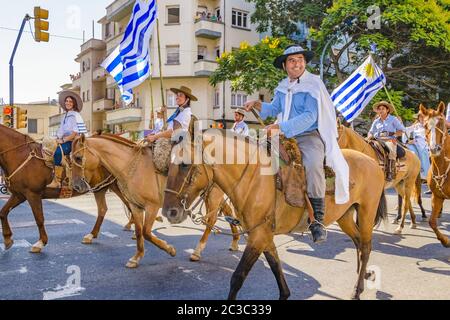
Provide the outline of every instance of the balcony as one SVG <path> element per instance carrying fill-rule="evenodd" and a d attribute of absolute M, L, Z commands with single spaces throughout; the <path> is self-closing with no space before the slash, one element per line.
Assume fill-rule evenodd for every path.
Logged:
<path fill-rule="evenodd" d="M 199 77 L 204 76 L 209 76 L 216 70 L 217 66 L 217 62 L 209 60 L 199 60 L 194 62 L 194 75 Z"/>
<path fill-rule="evenodd" d="M 124 124 L 122 123 L 138 122 L 142 121 L 142 109 L 140 108 L 132 107 L 130 108 L 120 108 L 115 110 L 109 111 L 106 112 L 106 125 Z"/>
<path fill-rule="evenodd" d="M 60 114 L 59 114 L 49 117 L 49 127 L 57 126 L 61 126 L 60 125 L 65 114 L 66 113 L 62 113 Z"/>
<path fill-rule="evenodd" d="M 224 27 L 224 24 L 220 22 L 216 22 L 205 20 L 197 20 L 195 23 L 195 33 L 196 37 L 199 37 L 209 39 L 217 39 L 221 38 Z"/>
<path fill-rule="evenodd" d="M 72 83 L 72 89 L 75 90 L 79 90 L 81 85 L 81 74 L 80 72 L 74 75 L 71 74 L 70 76 Z"/>
<path fill-rule="evenodd" d="M 104 41 L 102 40 L 92 38 L 81 45 L 81 53 L 90 49 L 100 50 L 104 50 L 106 47 L 106 45 Z"/>
<path fill-rule="evenodd" d="M 106 79 L 107 74 L 106 70 L 102 67 L 98 67 L 94 70 L 93 75 L 93 81 L 102 81 Z"/>
<path fill-rule="evenodd" d="M 99 112 L 111 110 L 113 109 L 113 100 L 105 99 L 104 98 L 99 100 L 98 100 L 93 103 L 93 112 Z"/>
<path fill-rule="evenodd" d="M 118 22 L 127 16 L 131 14 L 135 0 L 116 0 L 110 5 L 106 8 L 107 12 L 107 17 L 108 21 L 113 21 Z"/>

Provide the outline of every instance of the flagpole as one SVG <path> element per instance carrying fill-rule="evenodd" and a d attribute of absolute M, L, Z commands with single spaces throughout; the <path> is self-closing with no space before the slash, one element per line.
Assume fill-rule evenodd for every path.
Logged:
<path fill-rule="evenodd" d="M 165 108 L 164 88 L 163 86 L 162 67 L 161 51 L 160 42 L 160 35 L 159 22 L 159 18 L 156 19 L 157 29 L 157 39 L 158 51 L 158 55 L 160 70 L 160 77 L 161 95 L 162 105 L 164 108 L 163 118 L 164 128 L 166 124 L 166 112 L 167 112 Z"/>
<path fill-rule="evenodd" d="M 390 94 L 389 94 L 384 82 L 382 80 L 382 84 L 386 94 L 390 103 L 393 107 L 395 115 L 398 117 L 399 117 L 399 115 L 393 102 L 391 98 Z M 369 53 L 369 56 L 372 57 L 373 60 L 375 60 L 372 54 L 373 53 Z M 377 70 L 375 67 L 375 71 L 377 72 Z M 379 74 L 376 75 L 379 76 Z"/>
<path fill-rule="evenodd" d="M 151 80 L 152 82 L 152 77 L 150 74 L 149 81 L 150 92 L 151 110 L 150 125 L 150 129 L 154 129 L 154 107 L 153 90 L 152 85 Z"/>

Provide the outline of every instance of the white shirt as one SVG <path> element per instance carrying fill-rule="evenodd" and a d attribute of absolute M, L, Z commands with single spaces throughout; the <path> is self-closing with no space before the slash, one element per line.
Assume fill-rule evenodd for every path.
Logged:
<path fill-rule="evenodd" d="M 164 123 L 164 122 L 162 118 L 157 118 L 154 123 L 154 129 L 153 129 L 155 134 L 161 131 L 163 127 Z"/>
<path fill-rule="evenodd" d="M 450 121 L 450 104 L 449 102 L 447 106 L 446 117 L 446 121 Z"/>
<path fill-rule="evenodd" d="M 68 111 L 70 112 L 66 112 L 65 116 L 62 118 L 60 127 L 57 132 L 57 137 L 60 139 L 69 136 L 74 132 L 79 133 L 83 133 L 85 129 L 83 130 L 82 125 L 83 127 L 84 123 L 80 124 L 78 123 L 77 118 L 81 117 L 79 113 L 75 111 Z"/>
<path fill-rule="evenodd" d="M 174 120 L 175 120 L 181 124 L 181 129 L 184 130 L 188 130 L 191 119 L 192 112 L 190 107 L 186 108 L 184 108 L 175 118 Z M 171 129 L 173 130 L 174 121 L 169 121 L 167 125 L 167 129 Z"/>
<path fill-rule="evenodd" d="M 414 142 L 418 147 L 422 149 L 426 149 L 428 147 L 427 145 L 425 131 L 425 127 L 419 122 L 411 126 L 406 128 L 406 133 L 408 140 L 411 135 L 413 136 Z"/>
<path fill-rule="evenodd" d="M 243 121 L 238 121 L 240 122 L 235 122 L 231 130 L 237 134 L 243 135 L 244 136 L 248 136 L 249 134 L 249 129 L 247 124 Z"/>

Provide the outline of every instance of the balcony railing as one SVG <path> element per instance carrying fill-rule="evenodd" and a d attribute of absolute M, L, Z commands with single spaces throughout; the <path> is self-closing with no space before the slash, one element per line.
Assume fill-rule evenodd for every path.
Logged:
<path fill-rule="evenodd" d="M 124 124 L 122 123 L 138 122 L 142 121 L 142 108 L 133 107 L 129 107 L 127 108 L 120 108 L 106 112 L 106 125 Z"/>
<path fill-rule="evenodd" d="M 199 60 L 195 62 L 194 63 L 194 75 L 197 76 L 209 76 L 216 70 L 217 66 L 218 65 L 216 61 L 206 60 Z"/>
<path fill-rule="evenodd" d="M 223 32 L 224 26 L 224 24 L 220 22 L 214 22 L 200 19 L 195 22 L 195 36 L 210 39 L 216 39 L 221 38 Z"/>
<path fill-rule="evenodd" d="M 105 99 L 99 99 L 93 103 L 93 112 L 100 112 L 104 111 L 113 110 L 113 100 Z"/>

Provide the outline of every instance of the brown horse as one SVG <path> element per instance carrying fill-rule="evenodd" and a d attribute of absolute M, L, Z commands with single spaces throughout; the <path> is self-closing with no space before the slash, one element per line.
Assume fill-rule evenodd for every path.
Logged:
<path fill-rule="evenodd" d="M 134 221 L 137 240 L 137 253 L 127 262 L 127 267 L 133 268 L 138 266 L 140 260 L 144 255 L 144 238 L 171 255 L 175 257 L 176 251 L 174 247 L 159 239 L 151 233 L 154 220 L 159 209 L 162 205 L 163 192 L 167 179 L 164 175 L 157 174 L 154 166 L 150 149 L 137 145 L 129 140 L 109 135 L 101 135 L 86 139 L 83 135 L 73 141 L 73 152 L 74 168 L 72 172 L 74 188 L 80 192 L 86 191 L 85 174 L 94 171 L 100 166 L 105 166 L 118 180 L 119 187 L 130 204 Z M 219 205 L 223 196 L 223 192 L 215 186 L 205 201 L 208 214 L 205 218 L 209 225 L 191 257 L 191 261 L 198 261 L 201 257 L 201 253 L 205 247 L 211 228 L 216 222 Z M 234 236 L 229 250 L 238 250 L 239 236 Z M 220 208 L 225 215 L 232 216 L 232 211 L 227 204 Z M 235 232 L 237 227 L 232 226 Z"/>
<path fill-rule="evenodd" d="M 446 126 L 446 122 L 444 114 L 446 106 L 441 101 L 436 110 L 428 109 L 421 104 L 420 111 L 425 117 L 425 124 L 427 141 L 430 147 L 431 159 L 432 164 L 427 177 L 427 182 L 432 192 L 432 211 L 429 224 L 444 247 L 450 247 L 450 242 L 448 237 L 442 234 L 438 228 L 437 220 L 443 207 L 443 203 L 445 199 L 450 199 L 450 179 L 447 177 L 450 170 L 450 140 Z"/>
<path fill-rule="evenodd" d="M 46 186 L 52 179 L 52 170 L 46 166 L 41 157 L 41 145 L 29 137 L 7 127 L 0 125 L 0 165 L 4 171 L 9 183 L 8 188 L 12 195 L 0 211 L 0 217 L 2 224 L 5 249 L 9 249 L 13 245 L 12 232 L 8 220 L 8 215 L 10 211 L 25 201 L 29 202 L 39 231 L 40 239 L 31 247 L 31 252 L 35 253 L 39 253 L 48 242 L 48 238 L 44 224 L 44 216 L 42 206 L 42 199 L 59 199 L 61 190 L 57 189 L 46 188 Z M 115 192 L 120 199 L 129 207 L 127 202 L 122 195 L 115 182 L 105 168 L 100 167 L 97 171 L 93 172 L 88 181 L 97 190 L 94 194 L 98 209 L 97 220 L 91 233 L 93 237 L 97 237 L 99 231 L 107 210 L 105 195 L 108 188 Z M 82 194 L 75 192 L 72 196 L 78 196 Z M 102 185 L 106 186 L 102 188 L 96 188 Z M 87 243 L 85 238 L 82 243 Z"/>
<path fill-rule="evenodd" d="M 284 234 L 299 230 L 306 231 L 307 210 L 289 206 L 285 201 L 284 195 L 277 190 L 274 175 L 261 174 L 262 164 L 259 160 L 250 163 L 250 150 L 257 148 L 254 143 L 239 137 L 240 142 L 236 146 L 232 137 L 224 137 L 220 134 L 206 132 L 203 136 L 206 141 L 222 141 L 223 150 L 218 151 L 210 147 L 210 143 L 202 142 L 203 159 L 212 159 L 212 152 L 223 154 L 223 159 L 227 158 L 225 153 L 232 151 L 234 155 L 245 155 L 248 162 L 243 164 L 223 164 L 206 161 L 211 164 L 186 164 L 185 159 L 181 165 L 171 164 L 162 214 L 167 217 L 171 223 L 179 223 L 186 219 L 186 208 L 199 193 L 213 183 L 217 184 L 230 198 L 236 210 L 240 223 L 248 235 L 247 245 L 239 264 L 231 279 L 228 299 L 235 299 L 247 275 L 262 252 L 263 252 L 279 285 L 280 299 L 286 299 L 291 295 L 285 280 L 281 265 L 273 239 L 275 234 Z M 341 228 L 353 241 L 357 249 L 357 256 L 359 276 L 352 297 L 358 299 L 364 288 L 364 278 L 374 275 L 365 271 L 371 250 L 372 233 L 374 225 L 386 216 L 386 201 L 384 193 L 384 174 L 376 162 L 364 154 L 351 150 L 342 150 L 349 167 L 351 180 L 354 184 L 350 191 L 349 203 L 336 205 L 333 196 L 326 196 L 326 210 L 324 222 L 327 225 L 337 221 Z M 355 209 L 357 213 L 357 223 L 355 223 L 353 216 Z M 371 179 L 366 178 L 370 175 Z"/>
<path fill-rule="evenodd" d="M 411 217 L 411 228 L 416 229 L 416 218 L 410 198 L 413 192 L 420 207 L 422 212 L 422 216 L 426 218 L 425 211 L 422 205 L 421 192 L 420 165 L 420 161 L 414 153 L 406 149 L 406 171 L 401 171 L 397 172 L 396 178 L 390 182 L 386 181 L 384 184 L 386 189 L 389 188 L 394 187 L 402 201 L 399 201 L 399 214 L 400 212 L 402 203 L 404 204 L 403 209 L 401 212 L 401 222 L 394 232 L 397 234 L 401 234 L 403 229 L 407 211 L 409 210 Z M 365 139 L 353 130 L 339 123 L 338 126 L 338 143 L 341 148 L 346 148 L 356 150 L 367 155 L 378 162 L 378 158 L 375 151 Z"/>

